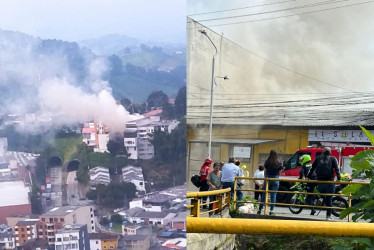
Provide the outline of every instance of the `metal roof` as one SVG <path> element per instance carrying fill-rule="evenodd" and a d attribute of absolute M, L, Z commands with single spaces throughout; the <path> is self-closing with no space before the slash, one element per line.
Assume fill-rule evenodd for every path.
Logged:
<path fill-rule="evenodd" d="M 234 144 L 256 145 L 266 143 L 277 141 L 281 141 L 281 139 L 249 139 L 229 138 L 214 138 L 213 140 L 212 138 L 212 143 Z M 194 140 L 189 140 L 189 143 L 206 143 L 210 142 L 206 139 L 192 139 Z"/>

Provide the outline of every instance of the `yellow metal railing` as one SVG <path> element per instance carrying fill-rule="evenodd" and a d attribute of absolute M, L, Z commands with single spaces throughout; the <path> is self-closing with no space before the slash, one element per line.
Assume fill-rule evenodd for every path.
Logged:
<path fill-rule="evenodd" d="M 310 221 L 290 220 L 273 220 L 260 219 L 216 218 L 199 218 L 187 217 L 186 225 L 188 233 L 204 233 L 227 234 L 257 234 L 262 235 L 266 234 L 281 235 L 316 235 L 336 237 L 365 237 L 374 238 L 374 224 L 372 223 L 327 222 L 321 221 Z"/>
<path fill-rule="evenodd" d="M 281 193 L 293 195 L 295 194 L 327 196 L 334 196 L 347 197 L 349 208 L 351 205 L 351 195 L 319 193 L 315 193 L 292 191 L 275 191 L 269 190 L 268 181 L 274 181 L 296 183 L 296 182 L 313 183 L 325 183 L 349 185 L 352 184 L 361 184 L 365 185 L 370 184 L 365 182 L 341 181 L 320 181 L 312 180 L 290 179 L 268 178 L 240 177 L 236 177 L 234 185 L 234 193 L 232 201 L 233 203 L 233 207 L 235 210 L 238 204 L 247 203 L 260 204 L 264 204 L 264 213 L 267 214 L 269 205 L 300 207 L 305 208 L 330 209 L 341 210 L 345 208 L 337 207 L 332 207 L 301 204 L 279 203 L 272 203 L 268 201 L 269 193 Z M 222 210 L 230 205 L 230 188 L 218 190 L 201 192 L 188 192 L 186 197 L 191 199 L 191 204 L 186 207 L 190 209 L 190 217 L 199 217 L 202 215 L 215 212 L 222 214 Z M 238 201 L 237 198 L 237 182 L 239 179 L 248 180 L 265 180 L 265 190 L 246 189 L 240 188 L 240 191 L 262 192 L 265 193 L 265 198 L 264 202 L 252 201 Z M 203 203 L 202 203 L 200 198 L 205 197 L 209 197 L 211 196 L 216 196 L 215 200 Z M 208 206 L 213 203 L 213 209 L 201 212 L 201 206 Z M 352 219 L 348 216 L 348 222 Z"/>
<path fill-rule="evenodd" d="M 220 214 L 222 217 L 222 210 L 226 207 L 230 205 L 230 202 L 231 198 L 230 194 L 231 188 L 227 188 L 225 189 L 216 190 L 212 191 L 196 192 L 190 192 L 186 194 L 187 198 L 191 198 L 191 205 L 186 206 L 191 210 L 189 217 L 199 217 L 202 215 L 215 212 Z M 200 198 L 207 197 L 211 197 L 214 196 L 217 198 L 215 200 L 203 203 L 202 204 Z M 213 209 L 202 212 L 201 211 L 201 207 L 204 206 L 210 206 L 208 205 L 213 204 Z"/>
<path fill-rule="evenodd" d="M 348 216 L 348 222 L 342 222 L 336 223 L 317 221 L 312 221 L 288 220 L 246 219 L 232 218 L 204 218 L 199 216 L 216 211 L 220 212 L 222 217 L 222 210 L 230 205 L 230 188 L 222 190 L 187 193 L 187 198 L 191 198 L 191 205 L 188 206 L 191 210 L 190 216 L 187 217 L 187 233 L 207 233 L 230 234 L 269 234 L 280 235 L 301 234 L 345 237 L 374 237 L 374 223 L 350 223 L 350 216 Z M 351 184 L 358 184 L 367 185 L 370 183 L 364 182 L 342 181 L 319 181 L 292 179 L 259 178 L 247 177 L 237 177 L 235 180 L 235 188 L 232 203 L 234 208 L 238 203 L 246 203 L 263 204 L 266 214 L 268 205 L 303 207 L 310 207 L 327 209 L 327 208 L 343 210 L 345 208 L 320 206 L 291 204 L 287 203 L 274 203 L 268 202 L 268 194 L 273 192 L 289 194 L 292 195 L 298 193 L 305 195 L 338 196 L 347 197 L 349 206 L 351 206 L 351 195 L 337 194 L 311 193 L 292 191 L 272 191 L 268 189 L 268 184 L 265 185 L 265 190 L 245 189 L 239 189 L 243 191 L 261 192 L 265 193 L 265 202 L 243 201 L 237 201 L 236 189 L 237 179 L 254 180 L 258 180 L 273 181 L 287 182 L 294 183 L 298 182 L 313 183 L 328 183 L 348 185 Z M 211 204 L 216 204 L 216 208 L 202 213 L 199 207 Z M 217 198 L 213 201 L 201 203 L 199 198 L 211 196 L 215 194 Z"/>
<path fill-rule="evenodd" d="M 269 190 L 268 185 L 269 181 L 274 181 L 296 183 L 296 182 L 311 183 L 315 183 L 319 184 L 323 183 L 330 184 L 336 184 L 336 185 L 340 184 L 344 185 L 357 184 L 367 185 L 370 183 L 366 182 L 340 181 L 321 181 L 313 180 L 291 179 L 269 178 L 240 177 L 236 177 L 234 185 L 234 198 L 233 196 L 234 209 L 236 209 L 238 203 L 243 203 L 264 204 L 264 213 L 267 214 L 269 205 L 286 206 L 311 208 L 330 209 L 343 210 L 346 208 L 337 207 L 333 207 L 310 205 L 304 205 L 285 203 L 272 203 L 268 201 L 268 197 L 269 193 L 281 193 L 295 195 L 293 194 L 298 194 L 320 196 L 333 196 L 348 197 L 348 207 L 352 206 L 351 205 L 351 195 L 340 194 L 316 193 L 303 192 L 293 191 L 275 191 Z M 237 201 L 236 191 L 240 191 L 265 192 L 265 202 L 243 201 Z M 248 180 L 265 180 L 265 190 L 245 189 L 237 189 L 237 182 L 239 179 Z M 348 217 L 348 222 L 351 220 L 350 215 Z"/>

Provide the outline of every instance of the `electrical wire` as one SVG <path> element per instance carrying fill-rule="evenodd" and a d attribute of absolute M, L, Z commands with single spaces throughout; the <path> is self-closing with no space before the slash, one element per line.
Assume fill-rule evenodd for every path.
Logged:
<path fill-rule="evenodd" d="M 251 16 L 268 14 L 273 13 L 300 9 L 313 7 L 325 5 L 330 4 L 334 4 L 342 2 L 351 1 L 349 0 L 345 0 L 333 1 L 328 0 L 328 1 L 319 2 L 315 3 L 298 6 L 281 9 L 269 11 L 260 12 L 248 14 L 241 15 L 237 15 L 224 17 L 219 17 L 206 19 L 196 20 L 196 21 L 200 22 L 204 22 L 221 20 L 238 18 Z"/>
<path fill-rule="evenodd" d="M 318 10 L 305 12 L 294 14 L 286 15 L 275 17 L 266 18 L 253 20 L 236 22 L 227 23 L 211 25 L 205 25 L 208 27 L 212 27 L 225 26 L 241 24 L 255 22 L 270 20 L 282 18 L 285 18 L 295 16 L 300 16 L 300 15 L 316 13 L 323 12 L 331 10 L 334 10 L 342 8 L 355 6 L 364 4 L 373 3 L 374 1 L 373 0 L 369 1 L 346 5 L 335 7 Z"/>
<path fill-rule="evenodd" d="M 202 13 L 198 13 L 187 15 L 188 16 L 193 16 L 202 15 L 218 13 L 233 11 L 245 9 L 260 7 L 265 6 L 277 4 L 280 4 L 289 2 L 298 1 L 296 0 L 289 0 L 287 1 L 277 2 L 264 4 L 258 5 L 249 6 L 245 7 L 235 8 L 223 10 L 207 12 Z"/>

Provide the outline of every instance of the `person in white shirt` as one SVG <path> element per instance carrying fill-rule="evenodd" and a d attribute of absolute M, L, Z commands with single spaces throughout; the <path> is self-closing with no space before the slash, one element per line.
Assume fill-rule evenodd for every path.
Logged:
<path fill-rule="evenodd" d="M 256 171 L 254 175 L 254 178 L 264 178 L 264 169 L 263 165 L 260 164 L 258 169 Z M 253 180 L 255 184 L 255 190 L 262 190 L 263 184 L 264 184 L 264 180 Z M 258 201 L 259 201 L 259 197 L 263 195 L 262 194 L 261 192 L 255 192 L 254 199 Z"/>

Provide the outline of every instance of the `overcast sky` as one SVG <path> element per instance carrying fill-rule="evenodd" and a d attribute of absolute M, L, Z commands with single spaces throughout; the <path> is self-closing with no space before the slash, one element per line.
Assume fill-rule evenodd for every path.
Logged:
<path fill-rule="evenodd" d="M 317 0 L 256 0 L 252 1 L 238 0 L 227 1 L 223 0 L 210 1 L 198 0 L 188 0 L 187 13 L 190 17 L 250 51 L 269 60 L 265 65 L 268 69 L 271 68 L 283 71 L 282 77 L 278 72 L 275 80 L 280 84 L 287 82 L 294 81 L 298 88 L 305 88 L 307 84 L 314 89 L 307 91 L 344 91 L 351 90 L 360 92 L 374 91 L 374 33 L 372 29 L 374 25 L 374 1 L 362 0 L 337 0 L 333 1 Z M 310 78 L 302 77 L 300 74 L 304 74 Z M 207 19 L 224 18 L 224 19 L 209 20 Z M 306 12 L 314 12 L 307 14 L 301 14 Z M 296 74 L 289 70 L 301 73 Z M 207 14 L 200 13 L 215 12 Z M 287 68 L 283 69 L 277 65 Z M 320 81 L 311 80 L 313 78 Z"/>
<path fill-rule="evenodd" d="M 142 39 L 170 42 L 185 43 L 186 8 L 186 4 L 184 0 L 158 0 L 156 1 L 146 0 L 65 0 L 61 1 L 57 0 L 5 0 L 0 2 L 0 29 L 7 30 L 18 31 L 43 38 L 60 39 L 70 41 L 77 41 L 86 39 L 97 38 L 109 34 L 120 34 Z"/>

